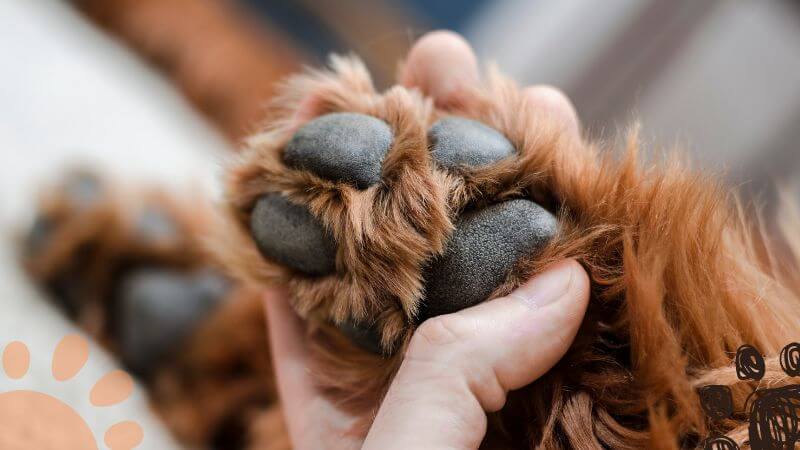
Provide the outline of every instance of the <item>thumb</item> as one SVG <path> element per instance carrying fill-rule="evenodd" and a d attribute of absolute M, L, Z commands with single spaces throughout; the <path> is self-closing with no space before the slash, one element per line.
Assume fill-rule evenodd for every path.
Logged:
<path fill-rule="evenodd" d="M 455 313 L 435 317 L 423 323 L 416 331 L 409 345 L 403 362 L 382 404 L 365 441 L 364 449 L 404 449 L 408 448 L 453 449 L 473 449 L 478 447 L 486 432 L 486 412 L 498 411 L 504 405 L 507 392 L 525 386 L 543 375 L 564 355 L 571 344 L 584 316 L 589 296 L 589 279 L 583 268 L 573 260 L 566 260 L 551 267 L 506 296 Z"/>

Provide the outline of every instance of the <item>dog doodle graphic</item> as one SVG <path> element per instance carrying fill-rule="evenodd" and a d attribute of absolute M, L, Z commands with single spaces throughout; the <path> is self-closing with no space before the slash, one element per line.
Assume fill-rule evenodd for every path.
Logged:
<path fill-rule="evenodd" d="M 748 443 L 752 450 L 790 450 L 800 443 L 800 385 L 796 384 L 772 388 L 755 389 L 745 402 L 744 409 L 749 418 Z M 713 421 L 725 420 L 734 413 L 733 399 L 730 387 L 723 385 L 707 385 L 698 389 L 702 407 L 707 416 Z M 755 347 L 745 344 L 738 349 L 735 360 L 736 374 L 739 379 L 745 381 L 759 381 L 765 376 L 766 366 L 763 356 Z M 794 342 L 785 346 L 781 351 L 779 357 L 781 369 L 790 377 L 800 376 L 800 343 Z M 704 441 L 703 448 L 707 450 L 739 450 L 739 445 L 728 436 L 712 436 Z"/>

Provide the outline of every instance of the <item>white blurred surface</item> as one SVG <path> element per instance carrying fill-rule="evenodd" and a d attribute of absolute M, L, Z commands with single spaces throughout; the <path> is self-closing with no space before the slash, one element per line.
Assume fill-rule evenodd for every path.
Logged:
<path fill-rule="evenodd" d="M 106 173 L 127 179 L 156 181 L 175 187 L 198 186 L 210 190 L 214 185 L 214 175 L 221 154 L 225 152 L 225 142 L 201 120 L 166 82 L 149 71 L 127 51 L 87 24 L 60 0 L 0 0 L 0 161 L 0 217 L 4 222 L 28 210 L 26 194 L 66 166 L 87 162 Z"/>
<path fill-rule="evenodd" d="M 86 164 L 118 179 L 152 181 L 181 190 L 191 190 L 196 195 L 213 195 L 217 169 L 227 149 L 224 140 L 209 128 L 166 83 L 154 75 L 124 49 L 87 24 L 62 2 L 51 0 L 1 0 L 0 5 L 0 193 L 0 349 L 13 340 L 24 340 L 31 352 L 31 370 L 23 380 L 11 381 L 0 370 L 0 392 L 15 389 L 36 389 L 64 400 L 87 420 L 101 447 L 103 431 L 120 420 L 136 420 L 143 426 L 145 439 L 139 449 L 167 449 L 175 447 L 162 427 L 147 411 L 142 387 L 137 387 L 134 397 L 116 406 L 95 409 L 88 401 L 90 387 L 115 363 L 94 344 L 87 364 L 75 379 L 61 383 L 54 381 L 50 373 L 50 358 L 57 342 L 75 328 L 46 304 L 24 278 L 15 263 L 11 236 L 13 230 L 25 225 L 32 215 L 31 203 L 38 187 L 68 167 Z"/>

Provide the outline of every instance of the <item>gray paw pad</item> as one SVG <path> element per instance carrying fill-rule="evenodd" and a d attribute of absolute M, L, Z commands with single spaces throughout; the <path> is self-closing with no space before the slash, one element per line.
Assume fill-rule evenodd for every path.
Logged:
<path fill-rule="evenodd" d="M 134 227 L 137 237 L 145 241 L 152 242 L 177 238 L 179 233 L 178 226 L 170 216 L 169 212 L 151 204 L 145 208 L 138 216 L 135 221 Z"/>
<path fill-rule="evenodd" d="M 333 181 L 342 181 L 354 183 L 359 189 L 364 189 L 380 181 L 383 160 L 391 145 L 393 138 L 389 125 L 377 118 L 361 114 L 351 113 L 331 113 L 319 117 L 307 123 L 298 130 L 284 149 L 284 162 L 290 167 L 307 170 L 323 178 Z"/>
<path fill-rule="evenodd" d="M 31 256 L 43 251 L 49 243 L 50 238 L 57 227 L 57 224 L 53 220 L 46 216 L 38 215 L 35 219 L 26 236 L 24 242 L 24 250 L 27 256 Z"/>
<path fill-rule="evenodd" d="M 93 206 L 102 197 L 104 188 L 99 178 L 91 172 L 85 171 L 78 171 L 68 175 L 58 188 L 58 193 L 63 195 L 73 209 L 73 216 L 78 216 L 83 212 Z M 49 243 L 50 238 L 60 225 L 56 218 L 45 216 L 43 210 L 37 215 L 25 239 L 24 246 L 27 255 L 31 255 L 44 250 Z"/>
<path fill-rule="evenodd" d="M 420 316 L 421 320 L 438 315 L 454 312 L 486 300 L 493 290 L 502 283 L 512 267 L 520 257 L 539 251 L 556 234 L 557 222 L 553 215 L 532 201 L 521 199 L 516 199 L 493 205 L 480 210 L 467 213 L 458 219 L 453 233 L 442 256 L 433 261 L 426 275 L 426 293 Z"/>
<path fill-rule="evenodd" d="M 432 156 L 439 166 L 448 169 L 456 169 L 464 167 L 475 168 L 492 164 L 516 153 L 514 146 L 504 135 L 482 123 L 469 119 L 457 117 L 449 117 L 437 121 L 431 128 L 428 133 L 429 140 L 432 146 Z"/>
<path fill-rule="evenodd" d="M 129 367 L 140 375 L 146 375 L 165 357 L 177 350 L 184 339 L 190 335 L 199 321 L 203 319 L 223 298 L 229 286 L 229 282 L 217 273 L 206 271 L 190 274 L 158 269 L 142 269 L 131 274 L 123 280 L 120 289 L 120 300 L 117 312 L 120 350 L 122 358 Z"/>
<path fill-rule="evenodd" d="M 86 207 L 91 205 L 97 201 L 102 195 L 102 184 L 98 177 L 89 172 L 80 171 L 73 174 L 66 180 L 63 189 L 69 199 L 80 207 Z"/>
<path fill-rule="evenodd" d="M 293 203 L 279 193 L 270 193 L 263 196 L 257 201 L 251 214 L 250 225 L 251 232 L 257 246 L 263 255 L 282 264 L 310 275 L 323 275 L 331 273 L 335 270 L 336 249 L 333 238 L 325 230 L 320 222 L 303 206 Z"/>
<path fill-rule="evenodd" d="M 360 348 L 369 352 L 377 354 L 382 353 L 381 346 L 381 336 L 378 328 L 374 325 L 358 323 L 350 321 L 339 325 L 338 328 L 343 334 L 349 338 L 351 342 Z"/>

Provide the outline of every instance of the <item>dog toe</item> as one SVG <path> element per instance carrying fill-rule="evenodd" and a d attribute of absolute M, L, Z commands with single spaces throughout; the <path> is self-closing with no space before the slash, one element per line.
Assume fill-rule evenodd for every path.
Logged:
<path fill-rule="evenodd" d="M 318 220 L 303 206 L 293 203 L 278 193 L 270 193 L 261 197 L 256 203 L 251 215 L 250 226 L 252 235 L 261 253 L 265 256 L 287 266 L 310 275 L 324 275 L 335 271 L 336 248 L 333 239 Z"/>
<path fill-rule="evenodd" d="M 505 136 L 496 130 L 482 123 L 469 119 L 458 117 L 447 117 L 436 122 L 430 129 L 428 133 L 433 158 L 439 166 L 446 169 L 471 168 L 477 168 L 497 162 L 516 153 L 514 146 Z"/>
<path fill-rule="evenodd" d="M 353 183 L 361 190 L 380 182 L 382 163 L 392 143 L 392 131 L 386 122 L 368 115 L 353 113 L 331 113 L 319 117 L 309 122 L 300 128 L 285 147 L 283 155 L 284 162 L 290 167 L 307 170 L 323 178 L 333 181 L 341 181 Z"/>

